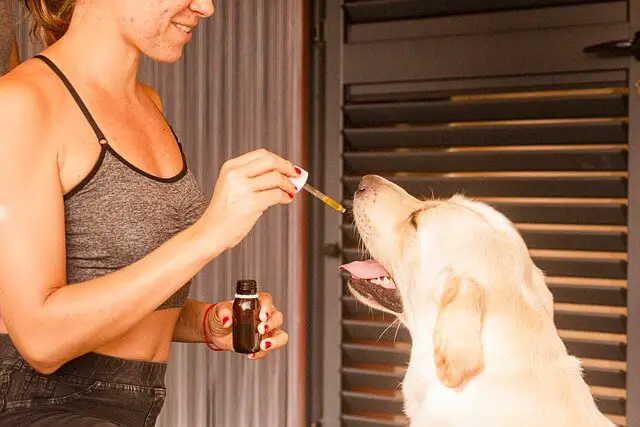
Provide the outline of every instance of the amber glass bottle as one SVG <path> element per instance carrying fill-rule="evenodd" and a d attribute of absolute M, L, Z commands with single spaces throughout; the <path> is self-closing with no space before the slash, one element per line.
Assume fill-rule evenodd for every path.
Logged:
<path fill-rule="evenodd" d="M 235 352 L 249 354 L 258 352 L 260 348 L 261 337 L 258 331 L 258 326 L 260 322 L 259 315 L 260 309 L 258 295 L 258 286 L 256 280 L 239 280 L 236 285 L 236 292 L 233 307 L 233 344 Z"/>

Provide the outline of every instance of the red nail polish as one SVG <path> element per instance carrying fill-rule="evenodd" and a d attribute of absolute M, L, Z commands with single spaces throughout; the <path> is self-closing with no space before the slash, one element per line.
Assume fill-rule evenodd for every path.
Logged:
<path fill-rule="evenodd" d="M 268 349 L 272 346 L 271 342 L 267 341 L 265 343 L 265 349 L 269 350 Z"/>
<path fill-rule="evenodd" d="M 264 325 L 264 332 L 266 335 L 267 331 L 268 333 L 269 327 L 268 325 Z"/>
<path fill-rule="evenodd" d="M 301 169 L 297 167 L 294 167 L 295 170 L 298 175 L 302 174 L 301 173 Z"/>
<path fill-rule="evenodd" d="M 287 193 L 292 200 L 294 197 L 295 196 L 291 193 L 288 193 L 287 191 Z"/>
<path fill-rule="evenodd" d="M 229 319 L 229 317 L 224 317 L 222 321 L 222 324 L 223 326 L 226 325 Z"/>

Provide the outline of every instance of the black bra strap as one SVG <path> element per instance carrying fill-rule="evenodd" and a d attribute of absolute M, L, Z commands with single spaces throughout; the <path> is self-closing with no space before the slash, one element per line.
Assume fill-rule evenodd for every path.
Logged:
<path fill-rule="evenodd" d="M 73 86 L 61 70 L 48 57 L 41 55 L 34 56 L 46 63 L 62 81 L 74 99 L 78 106 L 93 129 L 99 142 L 102 144 L 107 142 L 106 138 L 89 111 L 87 107 Z"/>

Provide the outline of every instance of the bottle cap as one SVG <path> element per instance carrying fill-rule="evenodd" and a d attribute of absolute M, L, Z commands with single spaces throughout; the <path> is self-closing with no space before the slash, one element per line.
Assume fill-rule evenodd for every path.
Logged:
<path fill-rule="evenodd" d="M 296 166 L 300 171 L 300 176 L 291 178 L 290 176 L 289 179 L 291 181 L 295 188 L 297 193 L 302 190 L 303 186 L 305 185 L 308 178 L 309 174 L 306 170 L 303 169 L 298 166 Z"/>
<path fill-rule="evenodd" d="M 257 289 L 258 285 L 256 280 L 245 279 L 243 280 L 238 280 L 236 284 L 236 294 L 241 295 L 253 295 L 257 294 Z"/>

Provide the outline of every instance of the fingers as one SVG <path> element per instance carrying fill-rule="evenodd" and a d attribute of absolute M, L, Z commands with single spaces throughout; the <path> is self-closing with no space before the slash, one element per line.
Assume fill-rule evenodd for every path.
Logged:
<path fill-rule="evenodd" d="M 292 163 L 274 154 L 270 153 L 268 155 L 256 158 L 244 165 L 243 168 L 247 176 L 251 178 L 264 174 L 271 171 L 277 171 L 284 175 L 291 177 L 296 177 L 300 175 L 295 169 Z"/>
<path fill-rule="evenodd" d="M 233 168 L 238 167 L 245 165 L 250 162 L 264 156 L 271 154 L 267 149 L 260 148 L 244 154 L 229 160 L 225 162 L 225 166 L 229 168 Z"/>
<path fill-rule="evenodd" d="M 275 204 L 290 204 L 297 190 L 287 177 L 299 177 L 299 170 L 291 162 L 263 149 L 259 149 L 225 162 L 219 176 L 233 188 L 233 192 L 244 195 L 248 192 L 253 192 L 250 199 L 254 206 L 263 212 Z"/>
<path fill-rule="evenodd" d="M 251 354 L 248 355 L 248 358 L 252 360 L 258 360 L 263 358 L 266 357 L 267 353 L 268 352 L 263 351 L 259 351 L 259 352 Z"/>
<path fill-rule="evenodd" d="M 289 337 L 287 333 L 282 330 L 277 329 L 267 338 L 263 340 L 260 345 L 262 351 L 269 351 L 277 349 L 285 346 L 288 342 Z"/>
<path fill-rule="evenodd" d="M 263 212 L 270 207 L 279 204 L 290 204 L 293 200 L 293 194 L 289 194 L 285 192 L 280 189 L 276 189 L 272 190 L 268 190 L 260 192 L 255 195 L 256 202 Z"/>
<path fill-rule="evenodd" d="M 264 335 L 282 326 L 284 321 L 284 316 L 280 311 L 276 311 L 268 317 L 268 321 L 260 323 L 258 326 L 258 330 L 261 335 Z"/>
<path fill-rule="evenodd" d="M 250 359 L 257 360 L 265 357 L 272 350 L 281 348 L 288 343 L 288 334 L 280 329 L 284 321 L 283 313 L 277 310 L 274 305 L 272 296 L 262 291 L 259 295 L 260 312 L 259 315 L 261 322 L 258 326 L 258 332 L 263 336 L 260 345 L 260 350 L 259 352 L 249 356 Z"/>
<path fill-rule="evenodd" d="M 274 306 L 272 296 L 268 293 L 264 292 L 260 292 L 258 296 L 259 298 L 259 302 L 260 310 L 259 317 L 262 322 L 266 322 L 272 314 L 276 310 Z"/>
<path fill-rule="evenodd" d="M 269 337 L 263 339 L 260 345 L 261 350 L 257 353 L 248 356 L 253 360 L 257 360 L 263 358 L 271 351 L 284 347 L 288 342 L 289 337 L 287 333 L 279 329 L 275 329 Z"/>
<path fill-rule="evenodd" d="M 224 301 L 216 304 L 213 310 L 209 311 L 206 319 L 207 325 L 202 325 L 208 329 L 206 329 L 205 338 L 211 343 L 220 349 L 232 350 L 232 345 L 231 341 L 232 333 L 232 329 L 231 331 L 233 321 L 232 316 L 232 305 L 233 301 Z"/>
<path fill-rule="evenodd" d="M 230 328 L 233 322 L 232 303 L 230 302 L 225 302 L 223 303 L 219 303 L 216 307 L 214 319 L 216 320 L 221 327 L 226 328 Z"/>
<path fill-rule="evenodd" d="M 262 191 L 274 189 L 280 189 L 289 194 L 293 194 L 296 192 L 296 188 L 286 176 L 276 171 L 271 171 L 253 178 L 250 181 L 252 188 L 256 191 Z"/>

